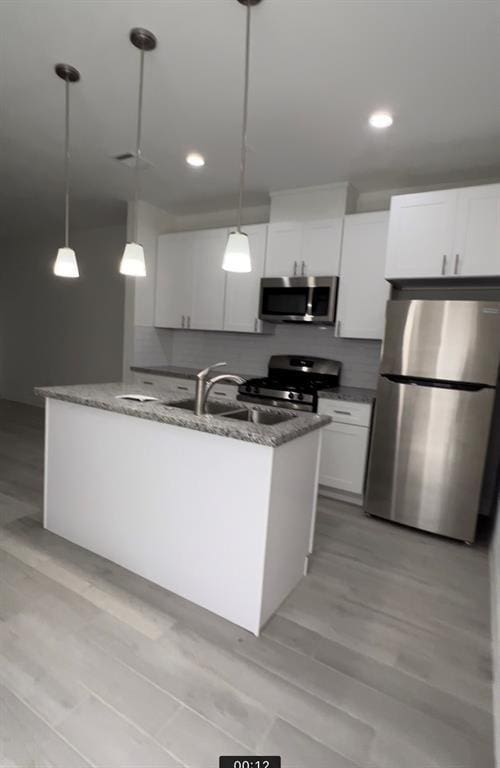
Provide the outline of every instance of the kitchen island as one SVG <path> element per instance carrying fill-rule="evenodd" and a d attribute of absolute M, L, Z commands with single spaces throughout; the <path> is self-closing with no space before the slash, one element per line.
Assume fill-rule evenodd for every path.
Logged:
<path fill-rule="evenodd" d="M 331 419 L 307 413 L 289 414 L 281 423 L 257 423 L 219 414 L 198 416 L 181 406 L 180 399 L 158 386 L 144 388 L 122 383 L 41 388 L 35 391 L 46 399 L 44 525 L 47 529 L 122 566 L 258 635 L 259 631 L 304 574 L 312 545 L 318 481 L 321 429 Z M 257 421 L 273 421 L 280 409 L 254 408 Z M 159 399 L 142 403 L 117 398 L 130 393 L 153 396 Z M 224 404 L 227 410 L 242 408 L 242 403 Z"/>

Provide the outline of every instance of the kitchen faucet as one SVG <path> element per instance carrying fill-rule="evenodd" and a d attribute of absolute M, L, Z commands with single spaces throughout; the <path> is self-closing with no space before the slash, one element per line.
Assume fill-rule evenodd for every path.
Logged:
<path fill-rule="evenodd" d="M 238 385 L 244 383 L 245 379 L 239 376 L 231 374 L 223 374 L 207 379 L 209 373 L 216 368 L 226 366 L 227 362 L 219 362 L 208 367 L 200 371 L 197 376 L 195 399 L 195 414 L 199 416 L 205 414 L 206 405 L 209 393 L 214 385 L 222 380 L 231 382 Z"/>

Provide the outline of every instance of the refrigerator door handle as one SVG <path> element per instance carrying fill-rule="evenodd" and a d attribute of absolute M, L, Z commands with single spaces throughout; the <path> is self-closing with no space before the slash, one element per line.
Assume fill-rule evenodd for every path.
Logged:
<path fill-rule="evenodd" d="M 472 392 L 480 391 L 484 389 L 494 389 L 494 387 L 481 383 L 473 382 L 453 381 L 432 379 L 415 377 L 410 377 L 393 374 L 382 374 L 383 378 L 393 383 L 409 386 L 410 385 L 421 387 L 454 390 L 460 390 Z"/>

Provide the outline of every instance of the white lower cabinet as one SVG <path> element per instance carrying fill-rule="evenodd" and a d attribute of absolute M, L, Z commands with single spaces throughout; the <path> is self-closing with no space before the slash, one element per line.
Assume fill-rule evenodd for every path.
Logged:
<path fill-rule="evenodd" d="M 319 484 L 353 497 L 361 497 L 364 489 L 370 430 L 371 414 L 371 405 L 319 399 L 318 412 L 331 416 L 333 420 L 323 431 L 319 477 Z"/>
<path fill-rule="evenodd" d="M 355 494 L 363 494 L 368 442 L 368 428 L 332 422 L 329 426 L 325 427 L 323 433 L 319 480 L 320 484 Z"/>
<path fill-rule="evenodd" d="M 169 392 L 188 397 L 194 396 L 195 388 L 196 384 L 194 380 L 175 377 L 164 376 L 138 372 L 134 372 L 134 382 L 145 387 L 150 386 L 159 386 Z"/>
<path fill-rule="evenodd" d="M 152 374 L 137 372 L 133 372 L 133 377 L 134 383 L 147 387 L 160 386 L 168 392 L 178 395 L 183 395 L 187 397 L 193 397 L 196 389 L 196 380 L 177 377 Z M 238 393 L 238 389 L 236 385 L 226 384 L 215 384 L 210 391 L 210 399 L 225 400 L 232 401 L 236 400 Z"/>

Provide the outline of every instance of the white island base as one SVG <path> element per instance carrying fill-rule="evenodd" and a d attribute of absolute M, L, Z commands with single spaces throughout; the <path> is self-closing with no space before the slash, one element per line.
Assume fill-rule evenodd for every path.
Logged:
<path fill-rule="evenodd" d="M 46 399 L 46 445 L 44 523 L 46 529 L 104 557 L 258 635 L 260 630 L 304 574 L 310 552 L 315 515 L 321 430 L 316 430 L 274 448 L 50 398 Z"/>

